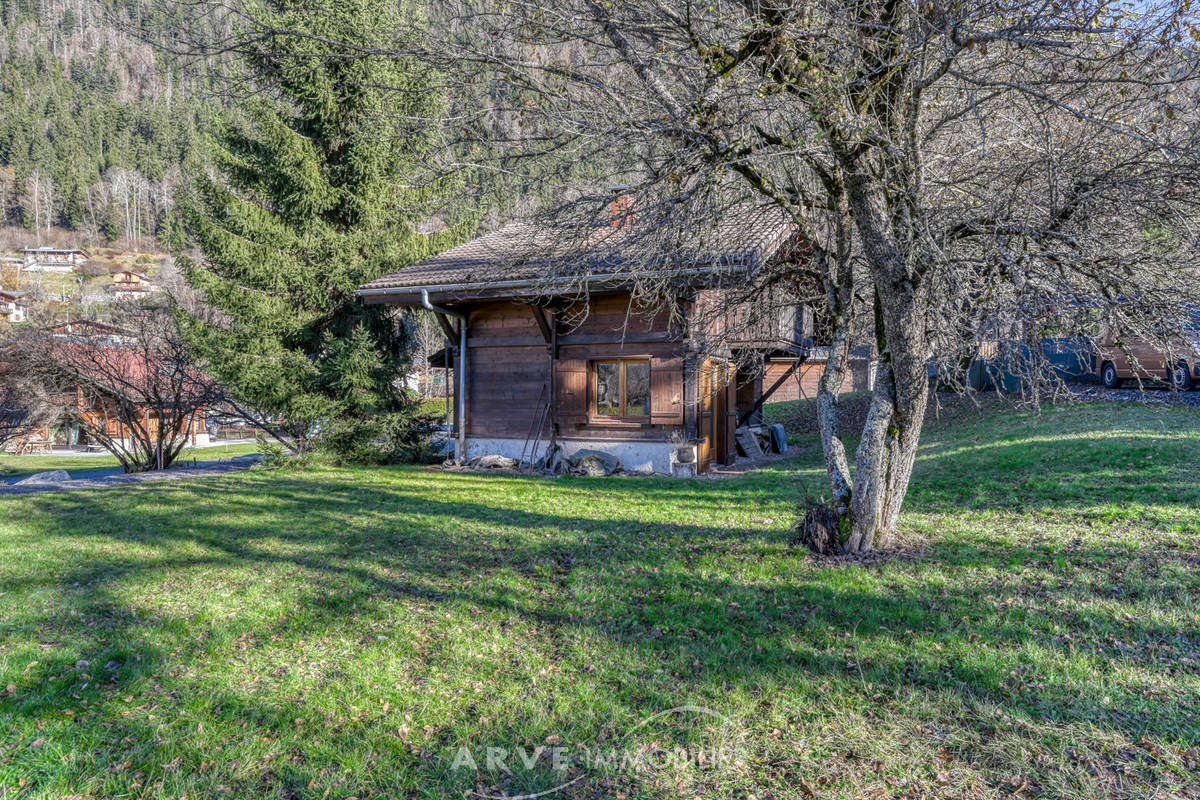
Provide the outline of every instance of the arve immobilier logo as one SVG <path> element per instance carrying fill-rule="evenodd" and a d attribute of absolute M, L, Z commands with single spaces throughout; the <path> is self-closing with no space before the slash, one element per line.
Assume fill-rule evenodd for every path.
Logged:
<path fill-rule="evenodd" d="M 534 800 L 551 797 L 584 780 L 617 773 L 636 779 L 643 779 L 680 770 L 721 770 L 734 765 L 741 757 L 743 738 L 740 726 L 721 713 L 699 705 L 680 705 L 655 714 L 626 729 L 623 736 L 605 744 L 564 743 L 557 737 L 550 737 L 546 745 L 515 744 L 507 746 L 497 743 L 457 748 L 451 760 L 451 773 L 488 775 L 496 784 L 488 788 L 477 787 L 463 795 L 483 800 Z M 532 783 L 543 784 L 540 788 L 528 790 L 517 788 Z"/>

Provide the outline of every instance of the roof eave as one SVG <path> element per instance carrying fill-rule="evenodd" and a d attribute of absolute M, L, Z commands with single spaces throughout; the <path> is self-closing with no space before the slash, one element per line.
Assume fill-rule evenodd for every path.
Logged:
<path fill-rule="evenodd" d="M 414 284 L 408 286 L 361 288 L 354 295 L 368 304 L 386 303 L 396 305 L 421 304 L 421 292 L 428 292 L 434 300 L 467 300 L 489 298 L 554 296 L 584 287 L 591 288 L 622 288 L 631 285 L 639 278 L 654 276 L 656 272 L 645 271 L 586 278 L 565 278 L 554 280 L 531 279 L 485 282 Z M 718 276 L 752 272 L 757 258 L 752 258 L 747 262 L 734 262 L 676 271 L 672 275 L 679 278 Z"/>

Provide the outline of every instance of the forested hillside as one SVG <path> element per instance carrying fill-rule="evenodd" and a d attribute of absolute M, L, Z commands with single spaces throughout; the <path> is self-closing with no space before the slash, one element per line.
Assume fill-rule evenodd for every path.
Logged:
<path fill-rule="evenodd" d="M 0 224 L 20 225 L 41 235 L 57 225 L 93 238 L 134 241 L 142 237 L 168 235 L 173 227 L 172 196 L 184 161 L 191 156 L 205 111 L 217 105 L 209 81 L 196 66 L 186 66 L 130 34 L 131 30 L 166 33 L 181 22 L 179 8 L 172 10 L 164 3 L 140 3 L 135 0 L 1 0 L 0 10 L 0 121 Z"/>

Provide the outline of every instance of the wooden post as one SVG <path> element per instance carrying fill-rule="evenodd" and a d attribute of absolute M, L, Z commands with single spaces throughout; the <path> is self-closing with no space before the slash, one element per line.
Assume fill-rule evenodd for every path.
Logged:
<path fill-rule="evenodd" d="M 458 338 L 457 333 L 447 318 L 445 314 L 440 313 L 436 313 L 435 316 L 442 330 L 445 337 L 450 345 L 454 345 Z"/>
<path fill-rule="evenodd" d="M 529 306 L 540 331 L 547 345 L 551 345 L 553 336 L 550 326 L 542 308 L 538 306 L 530 304 Z"/>

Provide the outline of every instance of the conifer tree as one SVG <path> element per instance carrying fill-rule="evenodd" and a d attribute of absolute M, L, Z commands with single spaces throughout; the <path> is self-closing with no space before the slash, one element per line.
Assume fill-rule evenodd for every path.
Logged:
<path fill-rule="evenodd" d="M 419 172 L 433 142 L 429 132 L 442 104 L 423 65 L 367 54 L 371 47 L 395 46 L 397 37 L 417 35 L 416 11 L 393 0 L 335 0 L 317 5 L 299 0 L 269 0 L 253 7 L 253 26 L 265 32 L 244 55 L 248 81 L 261 90 L 256 98 L 216 125 L 210 136 L 208 169 L 195 171 L 180 208 L 190 239 L 203 253 L 202 260 L 181 259 L 184 275 L 225 317 L 217 324 L 190 317 L 184 324 L 216 376 L 234 396 L 272 422 L 274 435 L 286 434 L 301 450 L 318 443 L 346 460 L 400 460 L 417 451 L 416 406 L 399 383 L 408 365 L 408 330 L 382 307 L 363 307 L 352 294 L 364 282 L 417 261 L 454 242 L 455 232 L 425 237 L 414 229 L 433 190 L 420 182 Z M 341 57 L 313 57 L 313 40 L 351 42 L 364 50 Z"/>

